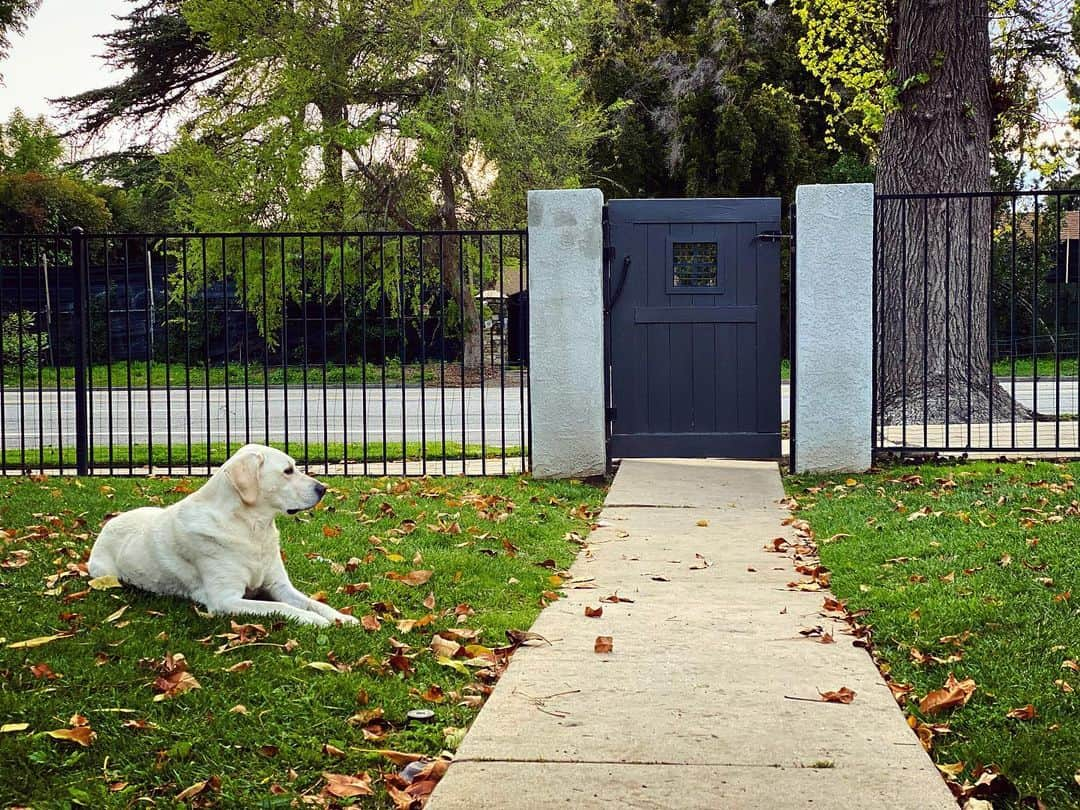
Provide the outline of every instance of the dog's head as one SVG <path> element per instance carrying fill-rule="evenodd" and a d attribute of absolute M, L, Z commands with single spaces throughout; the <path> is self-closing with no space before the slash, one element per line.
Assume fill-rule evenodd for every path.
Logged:
<path fill-rule="evenodd" d="M 326 486 L 297 469 L 295 462 L 289 455 L 270 447 L 252 444 L 241 447 L 222 467 L 221 472 L 235 490 L 245 506 L 261 510 L 292 514 L 315 506 L 326 492 Z"/>

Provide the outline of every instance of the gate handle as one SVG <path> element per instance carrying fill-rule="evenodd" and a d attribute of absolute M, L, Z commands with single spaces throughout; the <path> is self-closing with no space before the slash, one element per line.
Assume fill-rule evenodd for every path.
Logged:
<path fill-rule="evenodd" d="M 607 305 L 608 313 L 612 310 L 620 297 L 628 277 L 631 264 L 631 256 L 627 255 L 624 259 L 621 278 L 616 288 Z"/>

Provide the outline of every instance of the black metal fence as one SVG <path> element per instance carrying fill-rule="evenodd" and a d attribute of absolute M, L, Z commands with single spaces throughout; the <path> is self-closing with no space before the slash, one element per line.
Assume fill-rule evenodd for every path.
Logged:
<path fill-rule="evenodd" d="M 1080 191 L 1040 190 L 1016 192 L 880 195 L 876 197 L 874 275 L 874 447 L 883 452 L 1021 452 L 1080 453 L 1077 417 L 1080 345 Z"/>
<path fill-rule="evenodd" d="M 500 474 L 528 470 L 529 420 L 527 349 L 527 233 L 521 230 L 441 232 L 141 234 L 0 235 L 0 472 L 10 475 L 33 471 L 82 474 L 207 473 L 245 442 L 275 445 L 323 474 Z"/>

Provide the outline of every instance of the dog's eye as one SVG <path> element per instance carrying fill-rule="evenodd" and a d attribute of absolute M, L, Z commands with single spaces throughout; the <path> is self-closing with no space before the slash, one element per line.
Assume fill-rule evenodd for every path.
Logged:
<path fill-rule="evenodd" d="M 285 475 L 292 475 L 295 471 L 293 467 L 289 467 L 283 471 Z"/>

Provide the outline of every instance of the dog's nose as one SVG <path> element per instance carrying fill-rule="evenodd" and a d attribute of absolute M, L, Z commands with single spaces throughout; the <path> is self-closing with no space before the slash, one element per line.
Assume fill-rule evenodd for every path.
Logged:
<path fill-rule="evenodd" d="M 324 484 L 320 483 L 316 483 L 314 488 L 320 500 L 324 495 L 327 490 L 327 488 Z"/>

